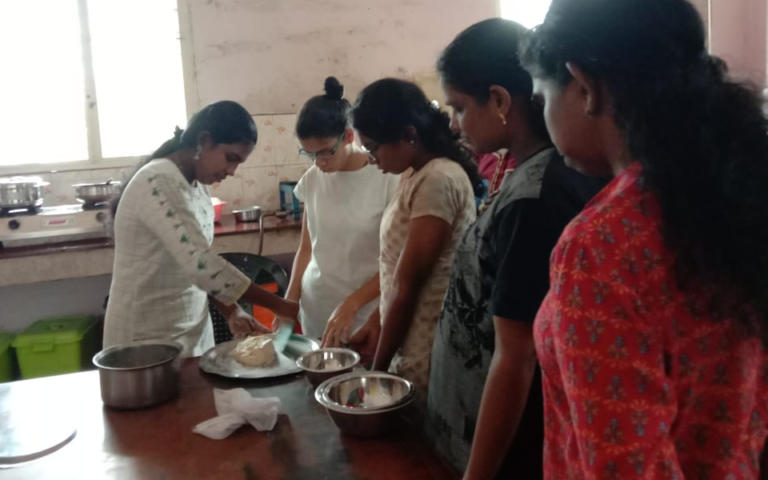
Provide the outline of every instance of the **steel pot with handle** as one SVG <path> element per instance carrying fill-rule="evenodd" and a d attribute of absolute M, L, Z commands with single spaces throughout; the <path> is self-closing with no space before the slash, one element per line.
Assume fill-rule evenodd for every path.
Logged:
<path fill-rule="evenodd" d="M 44 200 L 43 195 L 43 188 L 50 184 L 44 181 L 39 177 L 10 177 L 0 179 L 0 209 L 13 209 L 34 208 L 42 206 Z"/>
<path fill-rule="evenodd" d="M 143 408 L 159 404 L 169 400 L 177 395 L 179 390 L 182 345 L 175 341 L 148 340 L 110 347 L 94 355 L 93 362 L 99 371 L 102 400 L 106 406 L 121 409 L 134 409 Z"/>
<path fill-rule="evenodd" d="M 118 194 L 121 183 L 110 179 L 105 182 L 97 183 L 87 183 L 72 185 L 75 189 L 77 194 L 77 199 L 84 204 L 91 205 L 107 202 L 113 198 Z"/>

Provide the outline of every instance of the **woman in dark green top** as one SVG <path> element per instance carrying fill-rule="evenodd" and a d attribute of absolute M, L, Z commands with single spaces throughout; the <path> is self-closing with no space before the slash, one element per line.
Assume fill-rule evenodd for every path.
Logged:
<path fill-rule="evenodd" d="M 539 306 L 548 290 L 548 257 L 565 226 L 604 184 L 598 180 L 590 179 L 565 166 L 562 158 L 555 150 L 546 131 L 540 106 L 531 103 L 532 79 L 517 61 L 517 45 L 526 29 L 516 23 L 498 18 L 478 23 L 463 32 L 442 52 L 438 67 L 448 103 L 453 109 L 453 128 L 460 131 L 477 155 L 507 149 L 515 161 L 516 169 L 507 175 L 491 204 L 466 233 L 457 249 L 448 290 L 436 333 L 432 354 L 428 404 L 427 433 L 439 452 L 458 470 L 466 471 L 464 479 L 541 478 L 543 431 L 542 397 L 531 326 Z"/>

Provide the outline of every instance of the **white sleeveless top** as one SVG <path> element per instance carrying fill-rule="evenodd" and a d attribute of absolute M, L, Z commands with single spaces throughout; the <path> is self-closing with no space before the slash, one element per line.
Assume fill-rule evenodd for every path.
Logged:
<path fill-rule="evenodd" d="M 321 338 L 332 313 L 346 298 L 376 275 L 379 270 L 379 231 L 383 213 L 396 191 L 399 177 L 382 173 L 374 166 L 367 165 L 360 170 L 349 172 L 324 173 L 314 166 L 307 171 L 295 189 L 296 196 L 305 203 L 305 212 L 312 248 L 312 256 L 302 279 L 302 290 L 300 302 L 300 318 L 304 333 L 313 338 Z M 378 306 L 379 302 L 375 300 L 359 310 L 351 332 L 362 325 Z"/>

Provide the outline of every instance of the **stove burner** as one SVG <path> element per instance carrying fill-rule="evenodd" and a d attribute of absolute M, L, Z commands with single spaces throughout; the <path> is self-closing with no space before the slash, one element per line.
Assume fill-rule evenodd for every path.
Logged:
<path fill-rule="evenodd" d="M 4 208 L 0 209 L 0 218 L 7 218 L 19 216 L 34 215 L 38 214 L 42 211 L 42 207 L 36 206 L 24 208 Z"/>

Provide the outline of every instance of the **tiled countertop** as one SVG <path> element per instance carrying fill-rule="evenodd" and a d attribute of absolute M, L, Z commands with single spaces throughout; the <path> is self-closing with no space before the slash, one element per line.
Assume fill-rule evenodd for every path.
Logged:
<path fill-rule="evenodd" d="M 114 247 L 113 241 L 109 238 L 80 240 L 41 245 L 7 248 L 0 248 L 0 259 L 47 255 L 59 253 L 79 252 Z M 232 214 L 223 216 L 221 222 L 214 227 L 214 236 L 224 236 L 259 232 L 259 222 L 245 223 L 237 223 Z M 279 219 L 273 216 L 268 216 L 263 220 L 265 232 L 301 229 L 301 220 L 296 220 L 292 216 L 285 219 Z"/>
<path fill-rule="evenodd" d="M 113 244 L 110 239 L 92 239 L 37 246 L 0 249 L 0 288 L 10 286 L 98 276 L 111 274 L 114 262 L 114 253 Z M 261 244 L 258 223 L 246 224 L 236 224 L 232 216 L 224 216 L 221 225 L 216 227 L 213 248 L 217 253 L 234 252 L 245 252 L 258 253 Z M 291 218 L 282 221 L 274 217 L 266 217 L 262 255 L 269 256 L 297 251 L 300 239 L 300 222 Z"/>
<path fill-rule="evenodd" d="M 219 224 L 215 225 L 214 230 L 214 236 L 220 236 L 246 233 L 259 232 L 259 222 L 240 223 L 236 223 L 234 215 L 223 215 Z M 279 219 L 274 216 L 266 216 L 263 221 L 265 232 L 293 229 L 301 229 L 302 222 L 301 219 L 294 219 L 292 215 L 284 219 Z"/>

